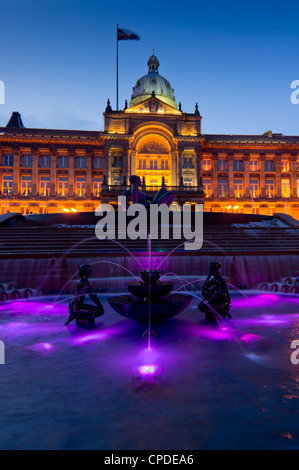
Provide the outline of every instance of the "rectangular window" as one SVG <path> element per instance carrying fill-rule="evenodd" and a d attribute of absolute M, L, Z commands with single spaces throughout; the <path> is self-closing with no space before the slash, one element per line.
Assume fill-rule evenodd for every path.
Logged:
<path fill-rule="evenodd" d="M 273 179 L 266 179 L 265 184 L 266 197 L 271 198 L 273 198 L 275 196 L 275 192 L 274 181 Z"/>
<path fill-rule="evenodd" d="M 289 198 L 290 196 L 290 180 L 288 179 L 282 179 L 281 182 L 281 194 L 283 198 Z"/>
<path fill-rule="evenodd" d="M 85 195 L 86 187 L 86 181 L 85 177 L 77 177 L 76 180 L 76 196 L 81 197 L 82 197 Z"/>
<path fill-rule="evenodd" d="M 274 160 L 266 160 L 265 163 L 265 170 L 266 172 L 270 172 L 275 171 L 275 164 Z"/>
<path fill-rule="evenodd" d="M 234 161 L 234 171 L 243 171 L 244 167 L 243 164 L 243 160 L 239 159 L 235 160 Z"/>
<path fill-rule="evenodd" d="M 41 155 L 39 158 L 39 167 L 42 168 L 50 168 L 51 166 L 51 157 L 48 155 Z"/>
<path fill-rule="evenodd" d="M 205 171 L 211 171 L 211 159 L 204 159 L 202 162 L 202 170 Z"/>
<path fill-rule="evenodd" d="M 282 159 L 281 162 L 281 171 L 282 173 L 289 172 L 290 170 L 290 163 L 289 159 Z"/>
<path fill-rule="evenodd" d="M 44 196 L 49 195 L 50 191 L 50 176 L 41 176 L 40 179 L 40 191 L 39 189 L 40 194 Z"/>
<path fill-rule="evenodd" d="M 243 180 L 236 179 L 235 181 L 234 179 L 234 195 L 236 198 L 240 198 L 243 197 Z"/>
<path fill-rule="evenodd" d="M 250 193 L 252 198 L 256 198 L 259 197 L 259 181 L 257 180 L 252 180 L 254 179 L 250 180 Z"/>
<path fill-rule="evenodd" d="M 86 169 L 86 157 L 76 157 L 76 169 Z"/>
<path fill-rule="evenodd" d="M 223 159 L 220 159 L 218 162 L 218 171 L 227 171 L 227 160 Z"/>
<path fill-rule="evenodd" d="M 153 170 L 157 170 L 158 168 L 157 160 L 150 160 L 150 169 Z"/>
<path fill-rule="evenodd" d="M 119 186 L 121 186 L 123 182 L 123 177 L 121 176 L 115 176 L 114 179 L 114 185 Z"/>
<path fill-rule="evenodd" d="M 169 168 L 168 164 L 168 160 L 166 160 L 162 159 L 161 162 L 161 170 L 163 170 L 167 171 Z"/>
<path fill-rule="evenodd" d="M 3 178 L 3 189 L 2 187 L 3 194 L 7 195 L 12 194 L 13 186 L 13 176 L 11 175 L 4 175 Z"/>
<path fill-rule="evenodd" d="M 227 180 L 225 179 L 219 179 L 218 185 L 219 191 L 219 197 L 224 198 L 226 198 L 228 196 L 227 185 Z"/>
<path fill-rule="evenodd" d="M 93 169 L 100 169 L 100 170 L 104 169 L 104 161 L 103 157 L 95 157 L 93 160 Z"/>
<path fill-rule="evenodd" d="M 191 178 L 184 178 L 184 186 L 189 187 L 193 186 L 193 179 Z"/>
<path fill-rule="evenodd" d="M 68 177 L 64 177 L 60 176 L 62 177 L 58 177 L 58 195 L 63 197 L 68 195 Z M 83 178 L 84 180 L 86 179 L 84 178 Z"/>
<path fill-rule="evenodd" d="M 22 155 L 21 160 L 21 166 L 24 167 L 31 168 L 32 166 L 32 156 L 30 155 Z"/>
<path fill-rule="evenodd" d="M 211 197 L 212 195 L 212 189 L 211 180 L 209 179 L 205 179 L 201 180 L 203 181 L 203 188 L 206 195 L 206 197 Z"/>
<path fill-rule="evenodd" d="M 117 155 L 119 156 L 115 155 L 117 156 L 114 156 L 113 160 L 112 167 L 117 168 L 123 168 L 123 156 Z"/>
<path fill-rule="evenodd" d="M 69 166 L 69 161 L 68 156 L 66 156 L 62 155 L 58 157 L 58 168 L 65 169 L 67 169 Z"/>
<path fill-rule="evenodd" d="M 4 155 L 2 159 L 2 165 L 6 167 L 13 167 L 14 159 L 13 155 Z"/>
<path fill-rule="evenodd" d="M 139 159 L 139 169 L 141 170 L 143 170 L 141 169 L 146 170 L 147 166 L 146 168 L 146 159 Z"/>
<path fill-rule="evenodd" d="M 100 177 L 96 177 L 94 178 L 93 187 L 93 195 L 98 197 L 99 196 L 101 192 L 101 188 L 103 180 L 104 179 Z"/>
<path fill-rule="evenodd" d="M 194 167 L 193 162 L 193 158 L 191 157 L 184 157 L 183 162 L 183 168 L 186 169 L 193 169 Z"/>
<path fill-rule="evenodd" d="M 254 172 L 258 171 L 259 167 L 259 163 L 257 159 L 252 159 L 251 161 L 250 159 L 249 166 L 250 172 Z"/>
<path fill-rule="evenodd" d="M 27 196 L 31 194 L 32 183 L 32 179 L 31 175 L 25 176 L 24 174 L 21 179 L 21 194 Z"/>

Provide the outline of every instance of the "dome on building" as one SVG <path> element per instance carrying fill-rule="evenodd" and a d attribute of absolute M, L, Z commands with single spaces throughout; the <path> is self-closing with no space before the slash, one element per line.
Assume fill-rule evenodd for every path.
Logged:
<path fill-rule="evenodd" d="M 153 90 L 156 96 L 162 101 L 176 109 L 177 109 L 177 105 L 175 100 L 174 91 L 170 84 L 168 80 L 163 77 L 159 74 L 159 66 L 160 64 L 158 58 L 154 54 L 154 50 L 152 55 L 149 59 L 147 63 L 148 67 L 148 74 L 138 79 L 134 87 L 129 106 L 131 107 L 136 105 L 146 100 L 152 96 Z"/>

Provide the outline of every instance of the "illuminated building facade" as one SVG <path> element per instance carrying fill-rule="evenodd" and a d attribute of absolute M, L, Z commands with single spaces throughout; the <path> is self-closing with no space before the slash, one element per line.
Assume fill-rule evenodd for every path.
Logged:
<path fill-rule="evenodd" d="M 113 202 L 127 185 L 129 176 L 134 173 L 141 177 L 144 189 L 155 192 L 163 184 L 177 193 L 177 202 L 202 202 L 204 193 L 205 211 L 221 212 L 225 211 L 271 215 L 276 212 L 285 212 L 299 219 L 299 136 L 287 136 L 269 131 L 262 135 L 221 135 L 201 134 L 201 117 L 197 103 L 193 113 L 183 113 L 181 104 L 176 103 L 174 92 L 168 80 L 159 74 L 159 61 L 154 54 L 148 59 L 148 73 L 137 80 L 129 103 L 120 111 L 113 110 L 108 102 L 104 113 L 105 125 L 104 132 L 37 129 L 28 129 L 24 127 L 19 113 L 14 113 L 6 127 L 0 128 L 0 213 L 10 212 L 35 213 L 70 211 L 93 211 L 101 200 Z"/>

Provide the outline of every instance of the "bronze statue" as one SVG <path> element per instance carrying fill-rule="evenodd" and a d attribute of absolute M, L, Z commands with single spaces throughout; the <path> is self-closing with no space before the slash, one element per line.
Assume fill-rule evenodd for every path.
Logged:
<path fill-rule="evenodd" d="M 231 304 L 231 301 L 226 281 L 220 274 L 221 268 L 221 262 L 211 262 L 209 266 L 209 273 L 202 287 L 202 295 L 205 300 L 198 305 L 199 310 L 205 313 L 207 321 L 216 322 L 219 315 L 222 318 L 232 318 L 229 312 Z"/>
<path fill-rule="evenodd" d="M 74 298 L 71 301 L 69 305 L 69 318 L 65 325 L 76 319 L 78 323 L 86 321 L 93 324 L 94 319 L 104 314 L 104 310 L 102 305 L 96 294 L 95 294 L 91 284 L 87 278 L 92 274 L 91 265 L 82 265 L 79 269 L 79 273 L 80 279 L 77 284 Z M 87 294 L 95 305 L 92 305 L 84 302 Z"/>
<path fill-rule="evenodd" d="M 143 186 L 142 185 L 140 177 L 136 175 L 132 175 L 129 179 L 130 183 L 132 186 L 130 190 L 127 190 L 122 193 L 122 196 L 131 197 L 132 203 L 135 204 L 141 204 L 148 208 L 152 204 L 165 204 L 169 207 L 172 203 L 174 199 L 175 195 L 173 192 L 169 191 L 164 187 L 161 188 L 155 197 L 149 195 L 140 191 L 139 187 Z"/>

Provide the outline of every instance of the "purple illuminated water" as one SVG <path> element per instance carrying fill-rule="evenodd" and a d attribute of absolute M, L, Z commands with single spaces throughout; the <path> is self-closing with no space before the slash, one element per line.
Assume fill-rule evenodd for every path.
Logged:
<path fill-rule="evenodd" d="M 194 299 L 186 312 L 156 327 L 160 339 L 152 338 L 150 351 L 146 339 L 141 338 L 144 328 L 113 313 L 106 300 L 107 296 L 102 298 L 106 313 L 98 320 L 95 329 L 78 329 L 74 323 L 64 328 L 64 322 L 67 318 L 67 301 L 52 306 L 52 299 L 20 301 L 0 305 L 0 340 L 4 341 L 6 349 L 6 365 L 0 365 L 1 383 L 1 410 L 0 449 L 86 449 L 127 450 L 140 449 L 163 450 L 228 449 L 299 449 L 298 395 L 299 391 L 299 367 L 290 363 L 291 341 L 299 339 L 299 297 L 248 292 L 248 297 L 232 294 L 232 319 L 219 327 L 205 325 L 197 308 L 198 300 Z"/>

